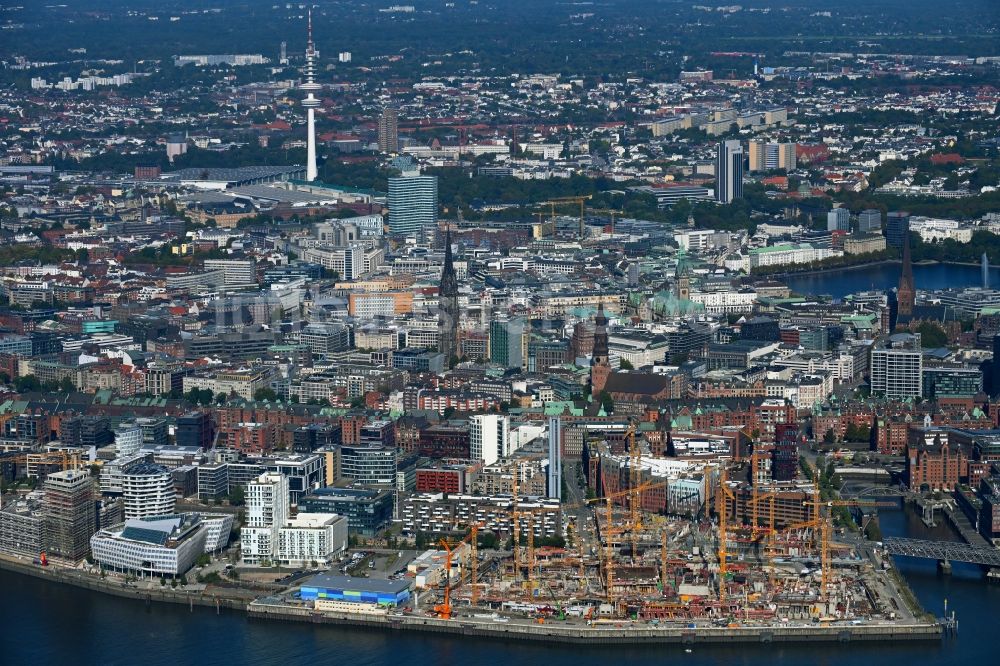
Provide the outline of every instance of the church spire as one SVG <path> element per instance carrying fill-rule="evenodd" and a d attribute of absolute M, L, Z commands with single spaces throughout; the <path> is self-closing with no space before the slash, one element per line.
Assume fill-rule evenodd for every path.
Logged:
<path fill-rule="evenodd" d="M 454 275 L 453 257 L 450 233 L 450 226 L 446 228 L 445 249 L 444 268 L 443 266 L 442 280 L 444 280 L 445 276 Z"/>
<path fill-rule="evenodd" d="M 458 356 L 458 327 L 460 314 L 458 304 L 458 287 L 453 258 L 449 225 L 446 229 L 445 248 L 445 254 L 439 289 L 439 319 L 438 324 L 439 350 L 445 357 L 445 363 L 449 368 Z"/>
<path fill-rule="evenodd" d="M 912 316 L 915 299 L 915 288 L 913 274 L 909 232 L 904 235 L 901 274 L 897 294 L 898 305 L 897 308 L 898 316 L 903 316 L 907 317 Z"/>
<path fill-rule="evenodd" d="M 601 301 L 594 319 L 595 324 L 591 371 L 591 386 L 592 396 L 597 397 L 603 392 L 611 372 L 611 367 L 609 361 L 609 347 L 607 327 L 608 320 L 604 312 L 603 303 Z"/>

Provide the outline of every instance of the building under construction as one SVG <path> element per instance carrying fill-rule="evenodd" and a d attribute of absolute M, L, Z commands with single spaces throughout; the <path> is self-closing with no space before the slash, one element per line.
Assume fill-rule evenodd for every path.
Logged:
<path fill-rule="evenodd" d="M 877 563 L 855 556 L 852 545 L 837 542 L 832 515 L 835 506 L 849 506 L 860 511 L 866 503 L 822 500 L 818 487 L 810 482 L 773 480 L 763 473 L 757 456 L 735 463 L 729 455 L 706 455 L 682 459 L 651 456 L 636 443 L 632 430 L 624 451 L 596 450 L 600 497 L 562 505 L 564 547 L 538 546 L 535 508 L 522 504 L 516 494 L 509 508 L 510 548 L 481 556 L 481 535 L 492 529 L 484 523 L 447 526 L 467 533 L 463 538 L 442 542 L 450 548 L 460 542 L 470 544 L 469 561 L 458 578 L 448 578 L 435 611 L 450 618 L 458 608 L 526 615 L 543 622 L 552 617 L 582 618 L 591 622 L 650 621 L 708 621 L 721 625 L 790 622 L 862 621 L 894 618 L 901 609 L 872 583 Z"/>

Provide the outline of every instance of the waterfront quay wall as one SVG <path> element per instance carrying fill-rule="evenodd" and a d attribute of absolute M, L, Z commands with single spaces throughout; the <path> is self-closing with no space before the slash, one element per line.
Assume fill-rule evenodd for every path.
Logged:
<path fill-rule="evenodd" d="M 828 642 L 941 640 L 942 627 L 935 623 L 892 624 L 833 626 L 699 627 L 695 629 L 678 627 L 623 626 L 600 625 L 590 626 L 577 625 L 505 623 L 459 619 L 446 620 L 432 617 L 397 616 L 363 616 L 350 614 L 320 613 L 308 608 L 254 602 L 246 609 L 251 618 L 361 627 L 377 630 L 400 630 L 513 640 L 528 640 L 557 643 L 598 644 L 648 643 L 685 645 L 702 644 Z"/>
<path fill-rule="evenodd" d="M 148 602 L 157 602 L 230 609 L 244 611 L 250 598 L 228 591 L 222 594 L 218 594 L 196 591 L 179 591 L 171 589 L 142 589 L 124 585 L 120 580 L 104 579 L 77 570 L 61 568 L 57 566 L 41 566 L 0 557 L 0 569 L 31 576 L 48 581 L 67 584 L 105 594 Z"/>
<path fill-rule="evenodd" d="M 151 603 L 156 602 L 234 610 L 256 619 L 350 626 L 375 630 L 400 630 L 512 640 L 528 640 L 557 643 L 609 644 L 648 643 L 690 645 L 694 644 L 826 642 L 940 640 L 942 627 L 935 623 L 904 623 L 828 626 L 704 627 L 629 626 L 625 620 L 620 625 L 597 625 L 593 626 L 484 621 L 460 618 L 445 621 L 434 617 L 321 613 L 309 608 L 252 601 L 255 592 L 243 590 L 177 591 L 170 589 L 141 589 L 124 585 L 118 580 L 102 579 L 81 571 L 50 566 L 46 567 L 0 557 L 0 568 L 53 582 L 72 585 L 105 594 Z"/>

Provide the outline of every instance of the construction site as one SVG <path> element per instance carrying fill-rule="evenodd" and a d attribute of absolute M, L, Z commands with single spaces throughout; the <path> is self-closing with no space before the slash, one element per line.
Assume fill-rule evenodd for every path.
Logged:
<path fill-rule="evenodd" d="M 470 524 L 464 536 L 441 539 L 438 545 L 446 559 L 442 580 L 417 595 L 418 602 L 410 612 L 450 619 L 463 616 L 546 623 L 563 622 L 597 626 L 669 625 L 726 627 L 887 623 L 918 620 L 922 614 L 890 575 L 891 562 L 879 552 L 878 544 L 864 541 L 858 532 L 878 508 L 895 504 L 823 499 L 817 481 L 771 482 L 756 453 L 741 462 L 723 458 L 702 461 L 700 502 L 684 515 L 671 515 L 649 510 L 668 483 L 643 477 L 644 459 L 632 435 L 624 489 L 603 489 L 597 498 L 561 505 L 564 546 L 536 546 L 538 511 L 551 511 L 549 507 L 523 509 L 515 487 L 506 548 L 484 550 L 482 535 L 498 528 L 495 523 Z M 853 526 L 834 525 L 846 515 L 856 522 Z"/>

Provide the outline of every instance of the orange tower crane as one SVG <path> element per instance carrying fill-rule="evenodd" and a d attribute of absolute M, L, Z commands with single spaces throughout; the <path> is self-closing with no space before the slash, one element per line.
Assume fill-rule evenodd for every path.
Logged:
<path fill-rule="evenodd" d="M 439 543 L 446 550 L 445 577 L 445 588 L 443 601 L 441 604 L 435 605 L 433 610 L 437 613 L 439 617 L 446 620 L 451 619 L 452 613 L 452 609 L 450 600 L 451 592 L 451 579 L 452 557 L 453 550 L 447 539 L 441 539 Z"/>
<path fill-rule="evenodd" d="M 452 543 L 443 538 L 439 541 L 439 545 L 446 551 L 445 568 L 445 588 L 443 602 L 435 606 L 433 610 L 443 619 L 451 619 L 452 614 L 451 597 L 451 577 L 454 548 Z M 455 546 L 459 546 L 471 537 L 474 542 L 478 532 L 478 526 L 475 526 L 466 537 L 454 544 Z M 474 553 L 476 549 L 473 544 L 472 549 Z"/>

